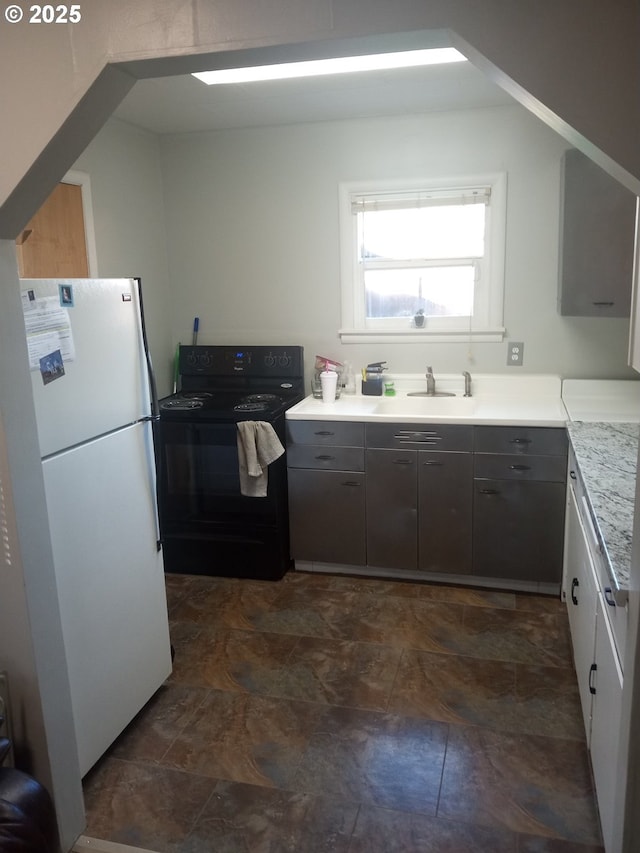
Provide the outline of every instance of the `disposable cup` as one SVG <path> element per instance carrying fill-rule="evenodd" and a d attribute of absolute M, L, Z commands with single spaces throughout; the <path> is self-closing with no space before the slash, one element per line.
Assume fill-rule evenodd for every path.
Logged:
<path fill-rule="evenodd" d="M 337 385 L 337 373 L 334 371 L 323 371 L 320 375 L 323 402 L 327 403 L 331 403 L 335 402 Z"/>

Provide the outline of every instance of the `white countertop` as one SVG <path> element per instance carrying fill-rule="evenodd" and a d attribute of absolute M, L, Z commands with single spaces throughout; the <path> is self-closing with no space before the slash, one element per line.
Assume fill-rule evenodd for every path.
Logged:
<path fill-rule="evenodd" d="M 546 375 L 480 375 L 472 377 L 472 397 L 463 397 L 464 381 L 461 375 L 436 375 L 436 391 L 448 391 L 456 396 L 448 397 L 422 397 L 408 396 L 412 392 L 426 390 L 426 382 L 422 374 L 389 375 L 385 374 L 384 381 L 393 381 L 397 394 L 392 397 L 382 396 L 344 395 L 330 404 L 310 396 L 286 411 L 286 418 L 293 420 L 316 420 L 369 422 L 373 421 L 453 423 L 463 423 L 483 425 L 519 425 L 525 423 L 530 426 L 563 427 L 567 421 L 567 414 L 561 399 L 561 381 L 559 377 Z"/>
<path fill-rule="evenodd" d="M 640 380 L 581 380 L 565 379 L 562 384 L 562 398 L 571 421 L 622 423 L 640 423 Z"/>

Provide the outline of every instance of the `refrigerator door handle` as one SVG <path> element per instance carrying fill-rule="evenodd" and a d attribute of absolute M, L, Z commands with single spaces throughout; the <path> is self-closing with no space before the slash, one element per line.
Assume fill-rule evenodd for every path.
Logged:
<path fill-rule="evenodd" d="M 148 342 L 145 323 L 142 290 L 142 284 L 140 276 L 133 279 L 136 285 L 138 299 L 141 329 L 141 333 L 144 356 L 149 384 L 151 408 L 151 416 L 153 420 L 159 420 L 159 401 L 156 382 Z"/>
<path fill-rule="evenodd" d="M 157 469 L 157 455 L 156 451 L 154 418 L 145 418 L 140 422 L 145 422 L 147 427 L 145 431 L 145 447 L 146 465 L 148 473 L 148 477 L 150 498 L 153 505 L 153 513 L 155 526 L 156 544 L 156 549 L 159 553 L 162 547 L 159 518 L 158 490 Z"/>
<path fill-rule="evenodd" d="M 139 310 L 141 338 L 146 369 L 148 377 L 151 409 L 151 415 L 140 420 L 151 423 L 147 434 L 149 439 L 145 444 L 147 451 L 147 464 L 149 475 L 150 490 L 153 497 L 153 509 L 156 532 L 156 548 L 159 553 L 162 547 L 162 542 L 160 530 L 158 494 L 158 462 L 155 440 L 155 429 L 154 424 L 159 421 L 159 405 L 156 382 L 147 337 L 144 313 L 141 278 L 136 276 L 133 280 L 136 288 Z"/>

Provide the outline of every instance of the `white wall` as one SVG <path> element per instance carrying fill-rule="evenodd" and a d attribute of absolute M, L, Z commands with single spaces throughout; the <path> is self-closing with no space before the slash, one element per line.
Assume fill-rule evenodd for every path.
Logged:
<path fill-rule="evenodd" d="M 305 346 L 308 364 L 315 353 L 351 360 L 357 368 L 371 360 L 387 359 L 391 372 L 420 371 L 427 362 L 438 372 L 472 371 L 485 372 L 506 370 L 506 343 L 468 343 L 341 344 L 337 332 L 341 325 L 339 271 L 338 187 L 339 181 L 456 175 L 505 170 L 508 174 L 505 322 L 509 338 L 525 341 L 525 372 L 555 372 L 574 377 L 627 377 L 626 356 L 628 320 L 562 319 L 556 311 L 560 159 L 567 143 L 518 105 L 488 109 L 413 116 L 320 123 L 163 137 L 161 141 L 172 288 L 173 343 L 190 341 L 193 316 L 199 316 L 201 343 L 299 343 Z"/>
<path fill-rule="evenodd" d="M 153 134 L 111 118 L 73 167 L 90 174 L 98 267 L 98 275 L 102 277 L 120 277 L 139 276 L 142 280 L 145 315 L 152 358 L 160 381 L 159 393 L 168 394 L 171 356 L 169 301 L 169 285 L 161 169 L 158 138 Z"/>

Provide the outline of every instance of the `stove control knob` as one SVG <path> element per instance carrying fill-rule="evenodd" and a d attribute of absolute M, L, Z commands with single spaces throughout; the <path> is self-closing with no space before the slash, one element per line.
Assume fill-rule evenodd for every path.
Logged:
<path fill-rule="evenodd" d="M 280 356 L 278 362 L 280 367 L 286 367 L 290 366 L 291 362 L 291 357 L 285 354 Z"/>
<path fill-rule="evenodd" d="M 189 353 L 186 360 L 188 365 L 191 366 L 196 366 L 198 362 L 198 358 L 193 352 Z"/>
<path fill-rule="evenodd" d="M 201 354 L 198 358 L 199 364 L 204 367 L 210 366 L 211 362 L 211 358 L 210 356 L 207 351 L 207 353 Z"/>
<path fill-rule="evenodd" d="M 276 364 L 276 360 L 275 356 L 272 355 L 274 354 L 270 354 L 266 356 L 265 355 L 264 362 L 265 366 L 268 367 L 274 367 Z"/>

